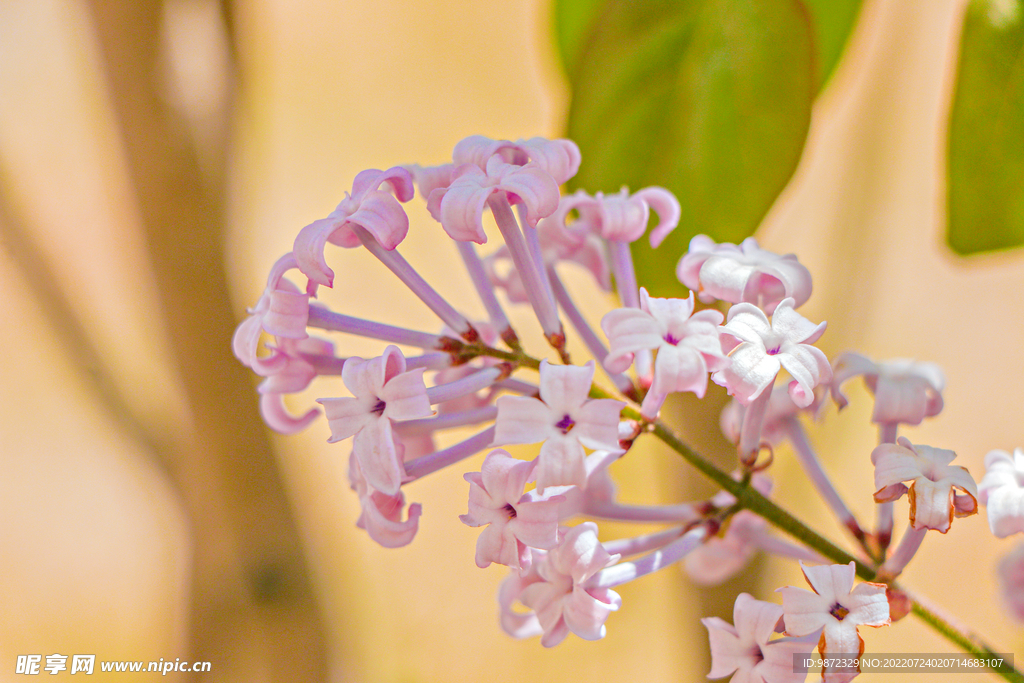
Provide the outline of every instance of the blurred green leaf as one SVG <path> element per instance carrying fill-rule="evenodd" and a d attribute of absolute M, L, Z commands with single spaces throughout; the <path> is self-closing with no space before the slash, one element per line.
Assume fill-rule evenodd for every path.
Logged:
<path fill-rule="evenodd" d="M 950 123 L 948 204 L 949 210 L 948 243 L 960 255 L 1024 245 L 1024 19 L 1019 1 L 975 1 L 969 6 L 961 42 L 961 57 Z"/>
<path fill-rule="evenodd" d="M 720 241 L 737 242 L 751 235 L 795 170 L 806 137 L 814 91 L 812 30 L 806 8 L 797 0 L 639 0 L 628 2 L 606 1 L 589 5 L 589 19 L 576 14 L 572 28 L 558 29 L 561 43 L 579 46 L 567 59 L 572 95 L 567 134 L 580 145 L 584 162 L 573 184 L 593 192 L 661 185 L 676 193 L 683 208 L 679 226 L 655 253 L 644 240 L 634 244 L 638 278 L 655 296 L 678 295 L 685 290 L 674 278 L 674 266 L 694 234 L 705 233 Z"/>
<path fill-rule="evenodd" d="M 857 18 L 862 0 L 804 0 L 813 20 L 817 62 L 816 73 L 817 77 L 816 86 L 819 91 L 828 81 L 837 65 Z"/>
<path fill-rule="evenodd" d="M 572 75 L 576 70 L 580 54 L 593 24 L 605 6 L 605 0 L 560 0 L 553 3 L 553 22 L 556 42 L 566 73 Z"/>

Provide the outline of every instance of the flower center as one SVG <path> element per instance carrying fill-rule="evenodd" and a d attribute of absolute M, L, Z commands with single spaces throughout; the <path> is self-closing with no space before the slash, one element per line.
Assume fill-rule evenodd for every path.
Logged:
<path fill-rule="evenodd" d="M 838 620 L 842 621 L 849 613 L 849 610 L 838 603 L 835 603 L 830 609 L 830 614 Z"/>
<path fill-rule="evenodd" d="M 513 519 L 517 517 L 517 513 L 514 507 L 510 504 L 506 504 L 502 509 L 506 514 L 509 519 Z"/>
<path fill-rule="evenodd" d="M 563 434 L 568 434 L 572 430 L 575 425 L 575 423 L 570 416 L 566 413 L 555 425 L 555 427 L 561 430 Z"/>
<path fill-rule="evenodd" d="M 677 338 L 670 333 L 667 333 L 664 337 L 664 341 L 669 344 L 675 346 L 682 340 Z"/>
<path fill-rule="evenodd" d="M 376 404 L 373 407 L 370 412 L 380 417 L 384 411 L 386 407 L 385 401 L 378 399 Z"/>
<path fill-rule="evenodd" d="M 780 352 L 781 348 L 781 344 L 770 348 L 766 349 L 767 354 L 772 356 L 776 355 Z"/>

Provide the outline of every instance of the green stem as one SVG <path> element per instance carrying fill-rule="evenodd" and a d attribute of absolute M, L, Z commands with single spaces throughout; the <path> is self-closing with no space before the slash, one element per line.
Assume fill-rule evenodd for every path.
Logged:
<path fill-rule="evenodd" d="M 752 511 L 775 526 L 837 564 L 855 563 L 856 573 L 864 581 L 878 581 L 878 569 L 856 558 L 816 532 L 751 486 L 748 480 L 738 481 L 689 447 L 666 425 L 659 420 L 652 422 L 643 417 L 637 409 L 628 405 L 622 411 L 623 416 L 637 421 L 645 431 L 649 431 L 684 458 L 690 464 L 737 499 L 736 507 Z M 996 652 L 975 635 L 965 633 L 917 600 L 912 598 L 912 612 L 926 624 L 966 652 L 983 661 L 991 658 Z M 457 359 L 465 361 L 477 356 L 489 356 L 516 363 L 521 366 L 539 369 L 540 360 L 519 352 L 508 352 L 483 345 L 455 342 L 459 348 L 449 349 Z M 1024 683 L 1024 675 L 1012 666 L 1005 664 L 1000 667 L 989 667 L 992 671 L 1009 681 Z M 620 398 L 594 383 L 589 394 L 592 398 Z M 891 581 L 890 586 L 895 590 L 904 590 Z"/>

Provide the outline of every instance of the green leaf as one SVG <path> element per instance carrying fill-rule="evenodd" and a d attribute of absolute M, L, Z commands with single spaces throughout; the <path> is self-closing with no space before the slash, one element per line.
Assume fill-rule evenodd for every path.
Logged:
<path fill-rule="evenodd" d="M 553 10 L 553 22 L 556 42 L 566 74 L 571 74 L 575 72 L 585 41 L 596 19 L 605 6 L 604 0 L 558 0 L 552 4 Z"/>
<path fill-rule="evenodd" d="M 677 195 L 683 208 L 679 226 L 655 253 L 644 240 L 633 244 L 639 281 L 656 296 L 677 295 L 686 291 L 674 278 L 674 266 L 694 234 L 705 233 L 720 241 L 737 242 L 752 234 L 795 170 L 807 132 L 814 89 L 811 26 L 804 6 L 797 0 L 636 0 L 627 3 L 605 0 L 599 10 L 591 7 L 588 35 L 580 43 L 569 74 L 573 93 L 567 134 L 580 145 L 584 163 L 573 185 L 590 191 L 612 192 L 627 184 L 633 191 L 652 184 L 666 187 Z"/>
<path fill-rule="evenodd" d="M 832 75 L 851 33 L 857 18 L 861 4 L 861 0 L 803 0 L 813 19 L 817 61 L 817 90 L 823 88 Z"/>
<path fill-rule="evenodd" d="M 1024 245 L 1024 18 L 1019 0 L 975 1 L 969 7 L 962 36 L 960 64 L 950 122 L 948 205 L 949 210 L 948 243 L 959 254 L 969 254 Z"/>

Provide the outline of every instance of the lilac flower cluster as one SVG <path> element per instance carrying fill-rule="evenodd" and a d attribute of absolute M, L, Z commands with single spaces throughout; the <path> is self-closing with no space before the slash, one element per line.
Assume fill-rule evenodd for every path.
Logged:
<path fill-rule="evenodd" d="M 540 635 L 543 646 L 555 646 L 571 633 L 588 640 L 604 637 L 606 618 L 622 603 L 614 587 L 682 560 L 694 581 L 717 584 L 741 569 L 758 549 L 816 565 L 802 568 L 813 591 L 783 587 L 781 607 L 739 595 L 733 624 L 706 618 L 713 658 L 712 678 L 740 672 L 742 681 L 797 681 L 790 665 L 794 652 L 848 653 L 864 646 L 856 627 L 887 625 L 892 618 L 885 583 L 854 584 L 854 563 L 830 565 L 816 550 L 769 534 L 765 520 L 725 491 L 707 501 L 660 506 L 619 504 L 608 467 L 660 424 L 659 412 L 671 392 L 705 394 L 709 377 L 735 398 L 722 415 L 722 431 L 737 444 L 737 480 L 767 496 L 772 484 L 764 473 L 780 443 L 787 440 L 822 497 L 860 545 L 860 555 L 890 583 L 910 561 L 929 528 L 946 534 L 954 517 L 976 513 L 979 488 L 964 468 L 952 466 L 953 451 L 912 444 L 896 430 L 940 412 L 944 379 L 936 366 L 906 361 L 879 363 L 849 352 L 830 362 L 814 344 L 826 330 L 796 312 L 811 297 L 811 275 L 795 258 L 762 250 L 753 237 L 736 246 L 697 236 L 677 266 L 678 279 L 692 291 L 687 299 L 656 298 L 637 286 L 629 244 L 645 234 L 652 208 L 658 218 L 649 240 L 656 247 L 679 221 L 680 207 L 669 191 L 655 187 L 612 195 L 562 194 L 559 189 L 580 167 L 579 149 L 569 140 L 492 140 L 475 135 L 456 144 L 450 164 L 363 170 L 335 211 L 299 231 L 292 250 L 272 267 L 264 293 L 235 333 L 234 352 L 262 378 L 260 406 L 268 426 L 286 434 L 307 428 L 320 414 L 314 406 L 298 417 L 284 409 L 283 396 L 339 375 L 350 396 L 319 399 L 334 442 L 351 442 L 349 475 L 363 510 L 357 524 L 384 547 L 406 546 L 417 533 L 422 507 L 406 503 L 403 486 L 487 449 L 480 471 L 466 473 L 469 509 L 460 521 L 481 530 L 474 559 L 479 567 L 502 563 L 511 571 L 500 590 L 501 626 L 514 637 Z M 873 453 L 878 520 L 873 532 L 865 531 L 832 485 L 800 424 L 799 413 L 818 414 L 830 393 L 841 408 L 848 402 L 840 386 L 860 374 L 876 397 L 873 421 L 880 425 L 880 445 Z M 327 245 L 365 249 L 392 271 L 438 318 L 440 332 L 418 331 L 344 315 L 313 301 L 320 286 L 332 287 L 334 274 L 326 259 Z M 432 216 L 452 239 L 488 317 L 473 322 L 432 288 L 398 251 L 410 227 L 404 207 L 418 190 Z M 991 453 L 981 493 L 997 536 L 1024 530 L 1024 453 Z M 623 306 L 604 315 L 598 332 L 582 315 L 558 273 L 567 261 L 588 270 L 598 291 L 616 290 Z M 552 350 L 553 360 L 527 355 L 504 310 L 508 304 L 529 304 Z M 385 343 L 380 357 L 338 357 L 334 342 L 310 335 L 309 330 L 364 336 Z M 669 525 L 663 531 L 601 542 L 595 518 Z M 906 494 L 910 502 L 909 527 L 897 550 L 887 553 L 893 527 L 892 501 Z M 593 360 L 573 365 L 562 320 L 570 322 Z M 479 432 L 447 448 L 437 449 L 434 434 L 469 425 Z M 483 258 L 475 248 L 488 242 L 483 220 L 489 211 L 504 243 Z M 500 446 L 540 443 L 534 460 L 518 460 Z M 607 391 L 593 382 L 598 365 L 615 389 Z M 730 309 L 698 308 L 695 297 L 705 304 L 725 301 Z M 822 671 L 826 680 L 849 680 L 849 673 Z M 295 270 L 303 287 L 284 277 Z"/>

